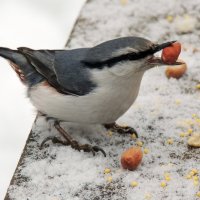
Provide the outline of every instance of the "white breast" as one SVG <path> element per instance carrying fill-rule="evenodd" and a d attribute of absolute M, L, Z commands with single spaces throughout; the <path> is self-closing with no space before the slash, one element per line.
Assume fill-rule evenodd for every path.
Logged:
<path fill-rule="evenodd" d="M 91 93 L 84 96 L 79 96 L 79 97 L 61 94 L 57 92 L 54 88 L 50 87 L 43 83 L 37 85 L 30 90 L 30 98 L 32 102 L 38 110 L 50 116 L 66 121 L 70 122 L 85 123 L 96 123 L 100 124 L 109 123 L 115 122 L 119 117 L 125 113 L 135 100 L 138 94 L 140 83 L 144 72 L 139 72 L 125 76 L 117 76 L 109 71 L 105 70 L 95 70 L 91 73 L 93 78 L 97 83 L 98 87 Z"/>

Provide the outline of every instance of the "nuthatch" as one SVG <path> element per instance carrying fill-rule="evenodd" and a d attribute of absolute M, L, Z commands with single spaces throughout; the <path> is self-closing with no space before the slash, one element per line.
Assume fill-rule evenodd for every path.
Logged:
<path fill-rule="evenodd" d="M 70 50 L 33 50 L 25 47 L 21 47 L 16 50 L 12 50 L 7 48 L 0 48 L 0 56 L 8 59 L 21 80 L 28 87 L 28 96 L 33 104 L 39 112 L 44 114 L 45 116 L 53 118 L 55 122 L 55 127 L 64 137 L 66 141 L 62 141 L 56 137 L 48 137 L 42 144 L 50 139 L 54 142 L 59 142 L 63 144 L 70 145 L 75 149 L 94 153 L 100 151 L 106 156 L 105 152 L 97 146 L 92 146 L 88 144 L 80 144 L 76 141 L 60 126 L 59 122 L 62 121 L 90 124 L 102 124 L 107 128 L 122 133 L 129 133 L 136 132 L 133 128 L 127 127 L 120 127 L 114 122 L 127 111 L 134 102 L 137 97 L 143 75 L 145 71 L 156 66 L 164 64 L 160 58 L 154 56 L 153 54 L 174 43 L 174 41 L 161 44 L 156 44 L 143 38 L 137 37 L 125 37 L 108 41 L 91 48 L 82 48 Z"/>

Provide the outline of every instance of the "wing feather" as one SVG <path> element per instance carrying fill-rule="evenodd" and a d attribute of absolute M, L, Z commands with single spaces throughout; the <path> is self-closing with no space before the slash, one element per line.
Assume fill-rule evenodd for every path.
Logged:
<path fill-rule="evenodd" d="M 21 47 L 17 49 L 26 56 L 28 60 L 35 68 L 40 74 L 44 76 L 51 85 L 60 92 L 66 94 L 79 96 L 81 95 L 85 95 L 91 91 L 96 85 L 90 80 L 90 75 L 88 70 L 81 61 L 85 55 L 88 49 L 64 50 L 33 50 L 25 47 Z"/>

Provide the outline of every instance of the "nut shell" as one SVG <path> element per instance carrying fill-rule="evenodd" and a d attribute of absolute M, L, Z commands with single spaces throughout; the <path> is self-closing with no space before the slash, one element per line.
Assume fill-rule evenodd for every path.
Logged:
<path fill-rule="evenodd" d="M 128 149 L 122 153 L 121 160 L 121 164 L 124 169 L 127 169 L 132 171 L 136 169 L 141 162 L 142 160 L 143 155 L 142 151 L 140 147 L 132 147 Z"/>
<path fill-rule="evenodd" d="M 172 66 L 168 66 L 165 72 L 166 76 L 169 78 L 173 77 L 174 78 L 178 79 L 181 78 L 186 71 L 187 70 L 187 66 L 185 62 L 181 60 L 178 60 L 178 62 L 182 62 L 184 64 Z"/>

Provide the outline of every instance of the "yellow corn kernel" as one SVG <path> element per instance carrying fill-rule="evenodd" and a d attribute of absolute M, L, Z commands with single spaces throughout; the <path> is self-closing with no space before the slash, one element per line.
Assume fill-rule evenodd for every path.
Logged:
<path fill-rule="evenodd" d="M 166 181 L 170 181 L 171 179 L 171 177 L 167 176 L 165 178 Z"/>
<path fill-rule="evenodd" d="M 135 133 L 132 133 L 131 136 L 132 139 L 136 139 L 137 138 Z"/>
<path fill-rule="evenodd" d="M 199 190 L 196 194 L 197 197 L 200 197 L 200 192 Z"/>
<path fill-rule="evenodd" d="M 200 84 L 197 84 L 196 87 L 196 89 L 200 89 Z"/>
<path fill-rule="evenodd" d="M 198 186 L 199 185 L 199 181 L 193 181 L 194 186 Z"/>
<path fill-rule="evenodd" d="M 195 172 L 194 171 L 191 171 L 190 170 L 189 175 L 194 176 L 195 174 Z"/>
<path fill-rule="evenodd" d="M 193 175 L 198 174 L 198 170 L 194 168 L 195 169 L 190 170 L 195 174 Z"/>
<path fill-rule="evenodd" d="M 173 144 L 173 139 L 171 138 L 170 137 L 167 141 L 168 144 Z"/>
<path fill-rule="evenodd" d="M 113 180 L 111 176 L 110 176 L 106 178 L 107 183 L 108 182 L 112 182 L 112 180 Z"/>
<path fill-rule="evenodd" d="M 113 132 L 112 131 L 108 131 L 107 134 L 108 136 L 112 136 Z"/>
<path fill-rule="evenodd" d="M 164 188 L 165 187 L 167 186 L 167 183 L 163 181 L 160 183 L 160 186 Z"/>
<path fill-rule="evenodd" d="M 184 132 L 182 132 L 178 135 L 181 137 L 185 137 L 186 136 Z"/>
<path fill-rule="evenodd" d="M 179 105 L 181 104 L 181 100 L 180 99 L 176 99 L 175 102 L 178 106 Z"/>
<path fill-rule="evenodd" d="M 107 174 L 111 172 L 111 169 L 107 168 L 105 168 L 104 173 L 105 174 Z"/>
<path fill-rule="evenodd" d="M 133 181 L 130 183 L 131 187 L 135 187 L 138 186 L 138 182 L 134 181 Z"/>
<path fill-rule="evenodd" d="M 188 129 L 187 131 L 189 135 L 191 135 L 193 131 L 193 129 Z"/>
<path fill-rule="evenodd" d="M 174 19 L 172 15 L 168 15 L 166 18 L 166 20 L 170 23 L 172 23 Z"/>
<path fill-rule="evenodd" d="M 164 176 L 166 181 L 170 181 L 171 179 L 170 174 L 168 173 L 164 173 Z"/>
<path fill-rule="evenodd" d="M 189 173 L 186 177 L 186 179 L 191 179 L 192 177 Z"/>
<path fill-rule="evenodd" d="M 197 176 L 193 176 L 193 180 L 195 181 L 199 181 L 199 177 Z"/>
<path fill-rule="evenodd" d="M 141 147 L 143 146 L 143 142 L 139 141 L 137 141 L 136 144 Z"/>
<path fill-rule="evenodd" d="M 143 154 L 148 154 L 149 153 L 149 149 L 145 148 L 143 152 L 145 153 Z"/>
<path fill-rule="evenodd" d="M 192 117 L 195 118 L 197 117 L 197 114 L 192 114 Z"/>

